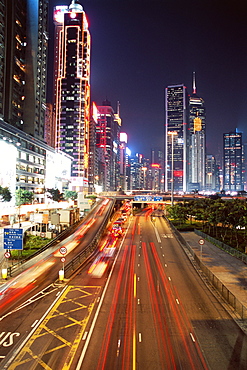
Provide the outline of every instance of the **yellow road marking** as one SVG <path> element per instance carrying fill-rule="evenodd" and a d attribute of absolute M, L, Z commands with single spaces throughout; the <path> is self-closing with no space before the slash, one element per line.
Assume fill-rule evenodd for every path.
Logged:
<path fill-rule="evenodd" d="M 8 369 L 13 370 L 24 364 L 33 361 L 35 362 L 45 369 L 49 370 L 51 368 L 42 359 L 43 356 L 63 348 L 65 352 L 66 348 L 68 352 L 64 365 L 60 367 L 63 369 L 69 369 L 73 360 L 90 317 L 94 306 L 98 297 L 101 287 L 93 286 L 84 286 L 80 287 L 76 286 L 68 286 L 59 299 L 53 307 L 50 312 L 33 334 L 27 343 L 22 349 Z M 47 335 L 47 347 L 49 346 L 54 338 L 55 338 L 61 342 L 53 348 L 45 349 L 41 345 L 42 353 L 34 353 L 36 349 L 31 349 L 31 345 L 35 345 L 35 341 Z M 76 335 L 71 341 L 64 338 L 63 335 L 63 330 L 67 329 L 74 326 L 75 327 L 74 331 Z M 54 324 L 59 317 L 64 318 L 70 322 L 55 329 L 50 329 L 49 324 Z M 83 310 L 82 320 L 78 320 L 70 316 L 78 310 Z M 77 307 L 63 312 L 64 305 L 72 303 L 79 307 Z M 86 305 L 77 301 L 79 300 L 87 298 L 91 296 L 90 304 Z M 80 295 L 72 298 L 66 297 L 71 293 L 75 293 Z M 36 347 L 40 348 L 37 344 Z"/>

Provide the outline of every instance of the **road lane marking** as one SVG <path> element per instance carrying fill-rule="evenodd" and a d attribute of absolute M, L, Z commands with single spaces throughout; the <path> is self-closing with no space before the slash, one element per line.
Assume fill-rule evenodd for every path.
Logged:
<path fill-rule="evenodd" d="M 31 326 L 32 328 L 37 324 L 39 320 L 35 320 L 33 324 Z"/>
<path fill-rule="evenodd" d="M 195 341 L 195 339 L 192 333 L 190 333 L 191 338 L 194 343 Z"/>
<path fill-rule="evenodd" d="M 8 369 L 13 369 L 18 368 L 18 366 L 31 361 L 41 364 L 46 365 L 43 358 L 47 358 L 49 354 L 61 350 L 66 352 L 66 360 L 61 369 L 69 369 L 74 359 L 77 349 L 80 344 L 84 331 L 92 312 L 94 306 L 96 302 L 96 297 L 99 293 L 101 287 L 93 286 L 67 286 L 66 288 L 50 311 L 33 333 L 33 334 L 20 351 L 15 360 Z M 52 341 L 55 337 L 55 347 L 43 350 L 42 346 L 39 352 L 39 348 L 36 348 L 34 342 L 44 336 L 47 338 L 47 342 Z M 66 329 L 70 330 L 71 326 L 74 328 L 75 335 L 71 340 L 64 338 L 67 334 Z M 82 316 L 79 320 L 74 317 L 73 313 L 82 310 Z M 64 309 L 65 305 L 71 303 L 74 305 L 73 309 Z M 52 329 L 55 321 L 57 324 L 56 329 Z M 81 300 L 85 301 L 88 297 L 88 302 L 81 302 Z M 60 321 L 65 322 L 62 327 Z M 24 357 L 28 354 L 28 359 Z"/>
<path fill-rule="evenodd" d="M 89 332 L 85 331 L 83 336 L 82 338 L 83 342 L 86 338 L 88 333 Z"/>
<path fill-rule="evenodd" d="M 179 301 L 176 297 L 176 301 L 178 305 L 179 303 Z"/>
<path fill-rule="evenodd" d="M 102 293 L 100 301 L 97 308 L 96 312 L 92 321 L 88 335 L 84 346 L 79 359 L 75 370 L 80 370 L 84 358 L 90 341 L 96 322 L 102 305 L 104 300 L 105 295 L 113 273 L 114 267 L 115 265 L 122 248 L 124 242 L 128 231 L 130 227 L 130 223 L 129 223 L 125 234 L 123 239 L 122 240 L 118 251 L 109 274 L 107 281 Z"/>
<path fill-rule="evenodd" d="M 139 333 L 138 338 L 139 338 L 139 342 L 142 342 L 142 337 L 141 333 Z"/>

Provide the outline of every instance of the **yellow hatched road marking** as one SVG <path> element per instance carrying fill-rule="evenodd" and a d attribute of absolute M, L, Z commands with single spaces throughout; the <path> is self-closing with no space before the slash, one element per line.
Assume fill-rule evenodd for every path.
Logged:
<path fill-rule="evenodd" d="M 62 369 L 69 369 L 73 360 L 85 330 L 86 325 L 88 322 L 90 317 L 98 295 L 100 291 L 101 287 L 95 286 L 84 286 L 80 287 L 76 286 L 68 286 L 59 299 L 53 307 L 50 312 L 33 334 L 27 343 L 22 349 L 8 369 L 13 370 L 26 363 L 33 361 L 41 365 L 41 367 L 48 370 L 51 368 L 42 359 L 43 356 L 63 348 L 69 347 L 69 351 Z M 37 339 L 46 336 L 44 335 L 51 336 L 51 340 L 47 340 L 47 347 L 51 342 L 54 337 L 63 343 L 51 349 L 45 349 L 41 345 L 42 352 L 37 354 L 32 351 L 31 347 Z M 49 321 L 60 316 L 63 317 L 72 322 L 54 330 L 48 327 Z M 65 339 L 62 335 L 62 330 L 66 329 L 73 326 L 75 326 L 76 337 L 71 341 Z M 87 309 L 85 317 L 79 321 L 72 317 L 70 315 L 74 312 Z M 59 306 L 66 303 L 72 303 L 79 306 L 70 310 L 66 310 L 65 312 L 59 311 Z M 79 299 L 88 297 L 92 295 L 92 299 L 88 305 L 83 304 L 77 301 Z M 72 292 L 82 293 L 80 296 L 72 298 L 68 298 L 67 295 Z M 24 358 L 25 355 L 30 355 L 26 358 Z M 80 328 L 76 331 L 76 326 Z M 61 334 L 57 334 L 59 330 Z"/>

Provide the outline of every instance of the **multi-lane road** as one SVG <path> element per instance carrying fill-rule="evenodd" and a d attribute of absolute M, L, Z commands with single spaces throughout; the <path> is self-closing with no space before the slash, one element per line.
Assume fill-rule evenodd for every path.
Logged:
<path fill-rule="evenodd" d="M 90 265 L 84 266 L 80 272 L 64 285 L 52 285 L 44 298 L 34 301 L 15 313 L 1 321 L 0 346 L 3 369 L 83 369 L 87 370 L 138 369 L 247 369 L 247 341 L 246 337 L 215 297 L 206 287 L 167 225 L 163 217 L 153 217 L 146 211 L 129 219 L 125 224 L 126 233 L 119 241 L 115 258 L 101 278 L 93 278 L 87 272 Z"/>

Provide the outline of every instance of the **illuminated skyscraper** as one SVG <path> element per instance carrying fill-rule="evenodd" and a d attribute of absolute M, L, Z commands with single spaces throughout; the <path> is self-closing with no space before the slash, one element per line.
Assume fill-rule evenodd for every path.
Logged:
<path fill-rule="evenodd" d="M 197 96 L 195 78 L 195 71 L 193 74 L 193 92 L 189 99 L 189 130 L 188 141 L 189 147 L 188 170 L 188 191 L 197 190 L 204 190 L 205 186 L 205 161 L 206 155 L 205 151 L 206 145 L 205 117 L 205 111 L 204 100 Z"/>
<path fill-rule="evenodd" d="M 90 35 L 86 15 L 81 5 L 73 0 L 68 8 L 63 6 L 54 8 L 55 38 L 55 61 L 54 68 L 56 96 L 55 103 L 56 131 L 56 148 L 65 152 L 73 157 L 73 161 L 71 174 L 73 182 L 71 187 L 75 190 L 80 191 L 88 184 L 88 166 L 89 144 L 90 101 Z"/>
<path fill-rule="evenodd" d="M 244 180 L 243 176 L 244 170 L 244 160 L 242 140 L 242 133 L 236 131 L 234 132 L 226 133 L 223 135 L 224 139 L 223 156 L 223 168 L 224 172 L 223 185 L 223 189 L 226 191 L 240 191 L 244 189 Z"/>
<path fill-rule="evenodd" d="M 4 1 L 0 0 L 0 116 L 9 124 L 37 138 L 44 140 L 44 131 L 46 104 L 46 69 L 48 40 L 47 27 L 47 20 L 48 0 L 8 0 Z"/>
<path fill-rule="evenodd" d="M 117 173 L 119 176 L 118 162 L 117 164 L 119 145 L 119 133 L 121 125 L 121 120 L 119 114 L 119 103 L 117 113 L 115 114 L 110 102 L 108 100 L 104 100 L 101 106 L 97 106 L 98 112 L 98 116 L 96 130 L 96 142 L 99 158 L 99 173 L 100 181 L 102 185 L 103 191 L 116 191 L 119 184 L 119 177 L 117 180 Z"/>
<path fill-rule="evenodd" d="M 188 179 L 187 171 L 188 149 L 187 140 L 188 142 L 188 127 L 187 122 L 188 104 L 187 89 L 182 83 L 181 85 L 167 86 L 165 93 L 165 170 L 165 191 L 171 191 L 173 182 L 173 191 L 186 191 L 187 187 L 187 177 Z"/>

